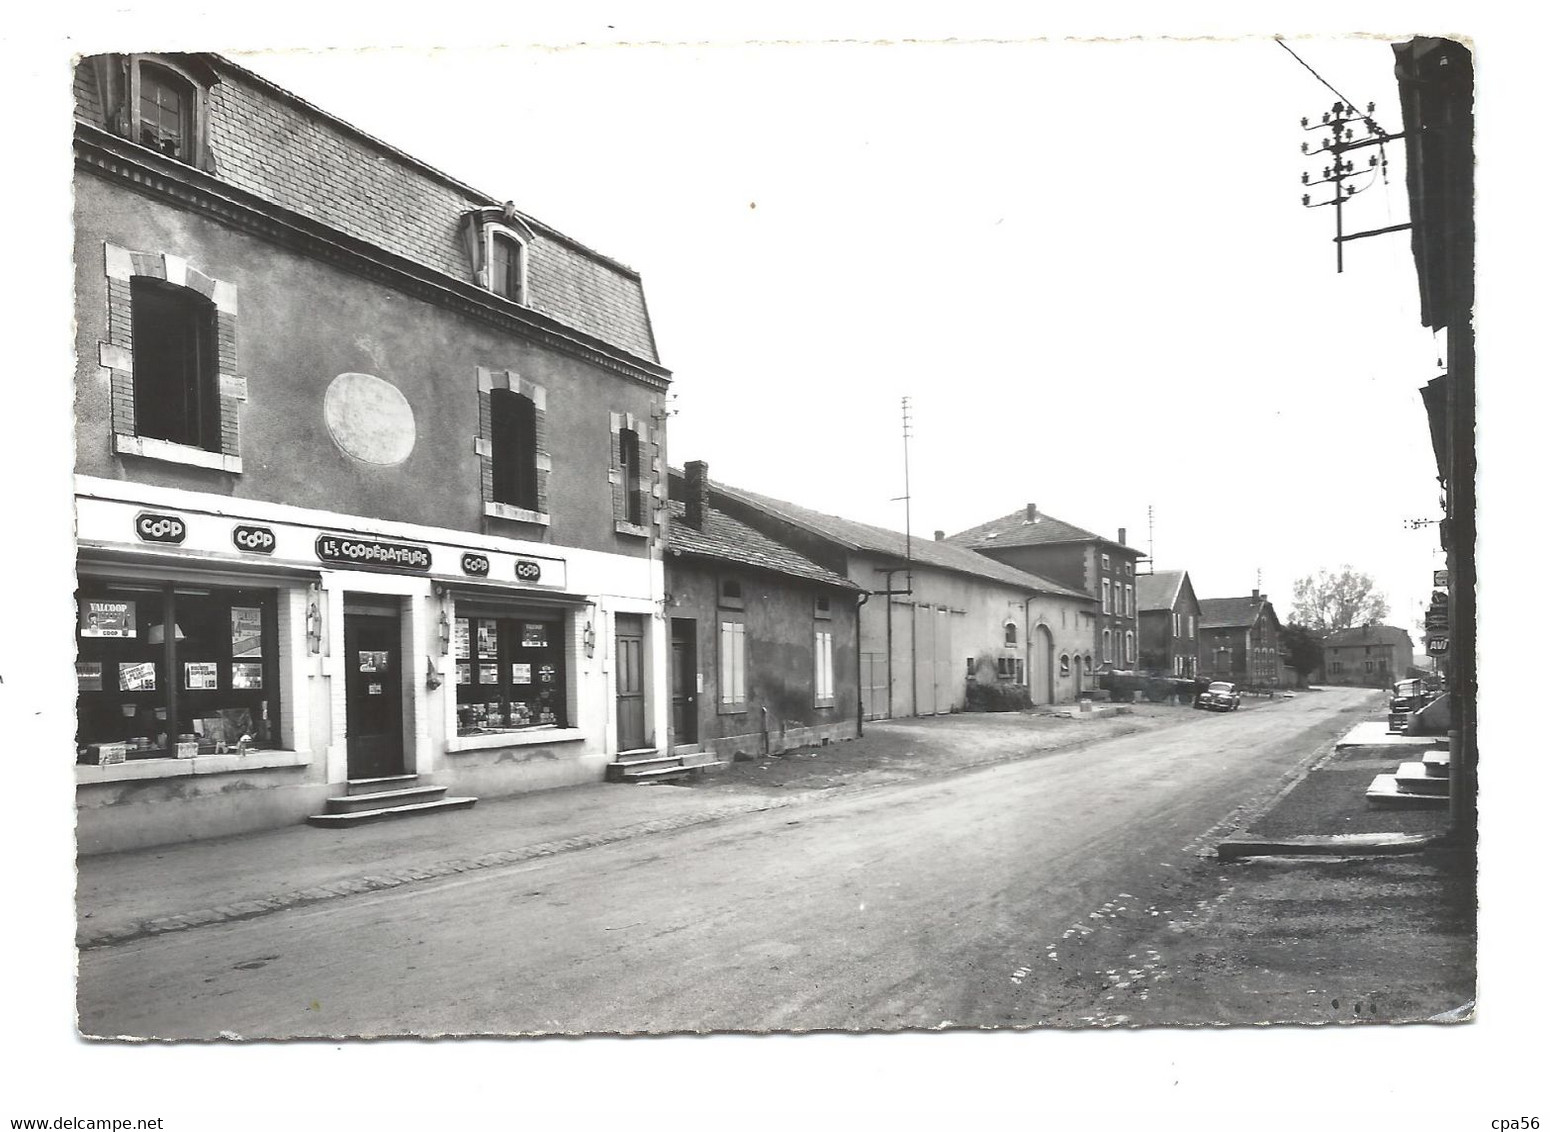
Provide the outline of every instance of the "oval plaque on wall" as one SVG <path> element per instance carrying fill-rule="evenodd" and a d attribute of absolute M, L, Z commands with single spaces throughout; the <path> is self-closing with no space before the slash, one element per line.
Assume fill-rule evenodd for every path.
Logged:
<path fill-rule="evenodd" d="M 335 377 L 326 391 L 324 408 L 325 420 L 332 439 L 346 455 L 365 462 L 387 466 L 400 464 L 412 453 L 416 439 L 416 426 L 413 411 L 401 391 L 388 381 L 365 373 L 342 373 Z"/>

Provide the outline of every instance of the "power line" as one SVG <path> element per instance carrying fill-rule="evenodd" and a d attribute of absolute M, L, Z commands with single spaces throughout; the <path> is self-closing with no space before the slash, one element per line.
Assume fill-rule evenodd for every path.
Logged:
<path fill-rule="evenodd" d="M 1354 107 L 1354 102 L 1333 86 L 1326 80 L 1281 39 L 1278 37 L 1274 40 L 1289 53 L 1323 85 L 1338 96 L 1344 103 Z"/>

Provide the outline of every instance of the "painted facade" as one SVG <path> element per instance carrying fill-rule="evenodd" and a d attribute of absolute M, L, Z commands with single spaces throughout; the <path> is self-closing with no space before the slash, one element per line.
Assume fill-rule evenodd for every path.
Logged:
<path fill-rule="evenodd" d="M 1031 503 L 1023 509 L 948 537 L 949 543 L 974 551 L 1012 568 L 1048 579 L 1068 589 L 1088 595 L 1097 603 L 1091 626 L 1091 651 L 1099 668 L 1129 669 L 1137 663 L 1140 646 L 1136 599 L 1137 564 L 1143 552 L 1128 546 L 1124 527 L 1112 541 L 1041 512 Z"/>
<path fill-rule="evenodd" d="M 111 56 L 84 59 L 76 71 L 76 492 L 80 573 L 78 787 L 80 851 L 93 852 L 265 828 L 300 820 L 355 779 L 406 776 L 480 796 L 599 780 L 619 750 L 667 742 L 666 631 L 662 610 L 663 399 L 670 376 L 657 359 L 638 274 L 359 131 L 216 55 Z"/>
<path fill-rule="evenodd" d="M 1072 702 L 1092 686 L 1096 662 L 1093 652 L 1094 601 L 1048 579 L 1013 569 L 939 539 L 906 538 L 904 534 L 834 516 L 730 486 L 711 483 L 710 500 L 715 507 L 855 584 L 869 595 L 859 614 L 862 711 L 867 719 L 943 714 L 964 710 L 969 682 L 1026 685 L 1035 704 Z"/>
<path fill-rule="evenodd" d="M 705 464 L 690 461 L 682 477 L 674 473 L 666 562 L 667 607 L 671 644 L 673 749 L 712 751 L 721 761 L 856 738 L 861 726 L 857 640 L 859 587 L 710 506 Z"/>
<path fill-rule="evenodd" d="M 1144 575 L 1137 579 L 1137 597 L 1140 649 L 1137 666 L 1141 669 L 1167 675 L 1190 677 L 1197 675 L 1201 609 L 1187 571 L 1171 570 Z"/>
<path fill-rule="evenodd" d="M 1198 661 L 1198 676 L 1212 680 L 1223 680 L 1253 688 L 1271 688 L 1283 685 L 1285 672 L 1280 653 L 1280 625 L 1272 603 L 1256 589 L 1250 596 L 1200 599 L 1201 625 Z"/>

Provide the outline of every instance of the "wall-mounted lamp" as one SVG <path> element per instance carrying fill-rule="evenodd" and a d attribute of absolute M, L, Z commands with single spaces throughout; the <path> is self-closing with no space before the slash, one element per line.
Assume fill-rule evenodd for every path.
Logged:
<path fill-rule="evenodd" d="M 431 690 L 438 689 L 443 683 L 443 677 L 437 670 L 433 659 L 428 656 L 427 661 L 426 684 L 427 688 Z"/>
<path fill-rule="evenodd" d="M 583 636 L 583 645 L 585 654 L 588 659 L 594 656 L 596 641 L 596 634 L 593 624 L 589 621 L 584 629 Z"/>
<path fill-rule="evenodd" d="M 309 655 L 316 655 L 321 651 L 322 629 L 322 620 L 320 610 L 320 594 L 318 585 L 314 584 L 309 586 L 306 616 L 306 636 Z"/>

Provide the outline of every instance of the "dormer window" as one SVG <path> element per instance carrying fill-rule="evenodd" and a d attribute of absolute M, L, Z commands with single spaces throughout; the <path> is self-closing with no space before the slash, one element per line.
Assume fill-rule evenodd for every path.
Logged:
<path fill-rule="evenodd" d="M 165 67 L 143 62 L 139 69 L 138 128 L 137 140 L 142 144 L 184 162 L 189 162 L 193 138 L 193 118 L 194 96 L 191 84 Z"/>
<path fill-rule="evenodd" d="M 87 64 L 96 84 L 102 126 L 171 159 L 212 173 L 216 170 L 207 142 L 208 90 L 219 81 L 219 74 L 199 55 L 151 55 L 123 54 L 94 56 Z"/>
<path fill-rule="evenodd" d="M 523 306 L 528 305 L 528 252 L 535 233 L 516 213 L 513 204 L 509 201 L 505 206 L 476 209 L 463 217 L 465 244 L 470 257 L 473 279 L 479 286 L 505 299 Z"/>

